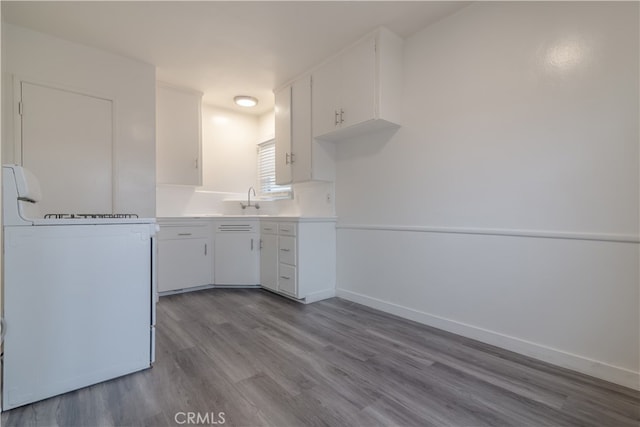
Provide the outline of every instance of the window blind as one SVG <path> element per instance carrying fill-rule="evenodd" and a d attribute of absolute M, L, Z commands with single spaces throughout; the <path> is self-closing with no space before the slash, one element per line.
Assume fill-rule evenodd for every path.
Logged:
<path fill-rule="evenodd" d="M 275 141 L 272 140 L 258 145 L 258 177 L 261 196 L 264 196 L 274 198 L 289 198 L 291 194 L 291 185 L 276 185 L 275 160 Z"/>

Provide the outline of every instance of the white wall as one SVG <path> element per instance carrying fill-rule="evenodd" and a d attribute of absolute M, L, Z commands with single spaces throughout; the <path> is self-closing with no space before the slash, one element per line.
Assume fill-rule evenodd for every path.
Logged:
<path fill-rule="evenodd" d="M 5 23 L 2 27 L 3 113 L 3 162 L 14 162 L 13 143 L 13 91 L 11 75 L 34 82 L 46 83 L 77 90 L 84 93 L 98 94 L 114 101 L 114 125 L 115 173 L 114 212 L 133 212 L 145 217 L 155 217 L 155 67 L 150 65 L 85 46 Z"/>
<path fill-rule="evenodd" d="M 258 117 L 239 113 L 203 104 L 202 112 L 203 116 L 202 121 L 203 131 L 202 135 L 203 153 L 203 190 L 246 193 L 250 186 L 255 186 L 257 181 L 256 144 L 258 140 Z"/>
<path fill-rule="evenodd" d="M 275 138 L 275 111 L 271 111 L 262 115 L 258 117 L 258 138 L 257 143 L 268 141 Z"/>
<path fill-rule="evenodd" d="M 638 3 L 478 2 L 405 40 L 404 123 L 399 130 L 339 143 L 335 204 L 340 221 L 338 236 L 338 295 L 639 389 L 639 256 Z"/>

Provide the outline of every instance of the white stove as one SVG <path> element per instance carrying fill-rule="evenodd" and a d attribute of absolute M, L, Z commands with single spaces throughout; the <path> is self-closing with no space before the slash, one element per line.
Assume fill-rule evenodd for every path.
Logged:
<path fill-rule="evenodd" d="M 154 360 L 155 332 L 155 295 L 154 236 L 156 229 L 155 219 L 128 214 L 51 214 L 44 216 L 37 210 L 41 196 L 38 181 L 28 170 L 16 165 L 3 165 L 3 214 L 4 284 L 3 313 L 4 321 L 2 410 L 10 409 L 150 367 Z"/>
<path fill-rule="evenodd" d="M 4 226 L 24 225 L 62 225 L 115 224 L 155 224 L 155 218 L 139 218 L 137 214 L 126 213 L 122 214 L 104 213 L 48 213 L 44 215 L 39 210 L 38 203 L 42 198 L 41 190 L 37 178 L 29 171 L 18 165 L 3 165 L 3 216 L 2 220 Z"/>

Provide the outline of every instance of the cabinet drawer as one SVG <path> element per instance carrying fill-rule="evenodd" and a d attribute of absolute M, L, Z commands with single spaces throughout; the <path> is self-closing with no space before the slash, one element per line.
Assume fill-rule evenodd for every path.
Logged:
<path fill-rule="evenodd" d="M 210 234 L 209 226 L 205 225 L 191 225 L 187 226 L 181 225 L 161 225 L 158 234 L 158 240 L 179 239 L 209 238 Z"/>
<path fill-rule="evenodd" d="M 277 234 L 278 228 L 278 224 L 274 222 L 261 222 L 261 234 Z"/>
<path fill-rule="evenodd" d="M 297 287 L 296 268 L 285 264 L 280 264 L 279 268 L 278 285 L 278 290 L 293 296 L 297 296 Z"/>
<path fill-rule="evenodd" d="M 293 237 L 283 236 L 279 236 L 279 262 L 282 263 L 295 266 L 296 264 L 296 239 Z"/>
<path fill-rule="evenodd" d="M 284 222 L 278 224 L 278 232 L 280 235 L 289 236 L 296 236 L 296 223 Z"/>

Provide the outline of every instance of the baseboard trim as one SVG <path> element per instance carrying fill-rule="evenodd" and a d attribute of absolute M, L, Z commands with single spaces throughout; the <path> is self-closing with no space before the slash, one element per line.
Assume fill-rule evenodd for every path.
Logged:
<path fill-rule="evenodd" d="M 640 372 L 636 372 L 538 344 L 471 325 L 438 316 L 347 290 L 343 289 L 336 289 L 336 296 L 354 302 L 411 320 L 430 326 L 473 339 L 527 356 L 561 367 L 565 368 L 633 389 L 640 390 Z"/>
<path fill-rule="evenodd" d="M 211 284 L 209 285 L 205 285 L 179 289 L 166 291 L 158 291 L 158 297 L 166 296 L 183 293 L 198 291 L 208 289 L 257 289 L 261 288 L 261 285 L 215 285 Z"/>
<path fill-rule="evenodd" d="M 336 290 L 334 289 L 329 289 L 325 290 L 307 294 L 304 300 L 305 304 L 307 304 L 326 299 L 331 298 L 336 296 Z"/>

